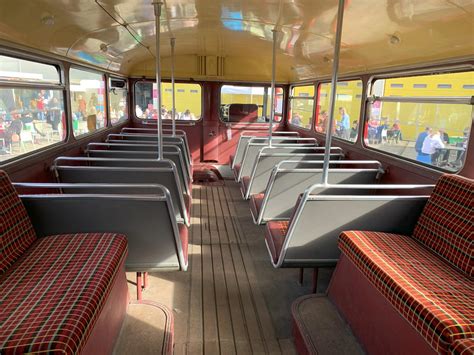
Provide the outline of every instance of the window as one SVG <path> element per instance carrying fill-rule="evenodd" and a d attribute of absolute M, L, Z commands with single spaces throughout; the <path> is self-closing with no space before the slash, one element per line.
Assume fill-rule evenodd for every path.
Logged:
<path fill-rule="evenodd" d="M 438 167 L 450 171 L 456 171 L 462 167 L 472 121 L 472 106 L 470 102 L 474 89 L 467 90 L 462 87 L 462 83 L 474 81 L 474 72 L 469 72 L 429 75 L 391 79 L 378 79 L 373 82 L 372 93 L 376 97 L 371 103 L 369 109 L 371 114 L 365 139 L 369 147 L 424 164 Z M 426 82 L 426 87 L 411 90 L 407 89 L 395 98 L 391 97 L 391 84 L 394 80 L 405 83 L 407 88 L 413 87 L 413 83 Z M 452 89 L 445 89 L 446 85 Z"/>
<path fill-rule="evenodd" d="M 290 102 L 289 117 L 289 123 L 294 126 L 301 127 L 306 129 L 310 129 L 313 120 L 314 104 L 314 84 L 309 86 L 296 86 L 292 87 L 291 92 Z"/>
<path fill-rule="evenodd" d="M 201 118 L 202 102 L 201 87 L 199 84 L 185 83 L 175 83 L 175 94 L 176 116 L 177 120 L 198 120 Z M 142 119 L 157 119 L 157 110 L 158 100 L 157 87 L 156 83 L 141 81 L 135 84 L 135 116 Z M 163 115 L 163 119 L 172 119 L 172 84 L 167 82 L 162 82 L 162 89 L 163 95 L 161 104 L 162 104 L 161 110 Z"/>
<path fill-rule="evenodd" d="M 352 80 L 350 81 L 338 82 L 336 94 L 336 100 L 334 110 L 334 115 L 333 136 L 342 139 L 355 142 L 358 136 L 360 108 L 361 108 L 362 89 L 363 85 L 361 80 Z M 317 119 L 315 125 L 316 132 L 326 133 L 326 121 L 329 117 L 329 104 L 331 93 L 331 83 L 321 83 L 318 87 L 318 94 Z M 345 83 L 345 85 L 340 84 Z"/>
<path fill-rule="evenodd" d="M 24 154 L 47 147 L 61 141 L 66 138 L 66 127 L 64 111 L 63 90 L 60 85 L 60 79 L 58 68 L 52 65 L 38 63 L 6 56 L 0 56 L 0 79 L 11 81 L 8 85 L 0 85 L 0 162 L 4 162 Z M 16 82 L 21 82 L 23 86 L 16 86 Z M 42 83 L 41 87 L 37 87 L 36 83 Z"/>
<path fill-rule="evenodd" d="M 224 85 L 221 87 L 220 110 L 221 119 L 225 122 L 229 122 L 262 123 L 269 122 L 271 111 L 271 87 L 254 86 Z M 281 121 L 283 109 L 283 89 L 278 86 L 275 90 L 275 114 L 274 121 L 278 122 Z"/>
<path fill-rule="evenodd" d="M 0 55 L 0 79 L 4 80 L 24 82 L 35 83 L 41 83 L 60 84 L 60 78 L 58 68 L 54 66 L 21 59 L 17 58 L 4 56 Z"/>
<path fill-rule="evenodd" d="M 70 71 L 70 81 L 71 101 L 73 124 L 73 132 L 76 137 L 96 131 L 96 130 L 107 126 L 107 119 L 105 107 L 105 83 L 104 76 L 99 73 L 73 68 Z"/>
<path fill-rule="evenodd" d="M 128 98 L 127 81 L 122 79 L 117 79 L 111 78 L 109 84 L 110 89 L 109 92 L 109 106 L 110 118 L 112 125 L 122 122 L 128 119 Z"/>

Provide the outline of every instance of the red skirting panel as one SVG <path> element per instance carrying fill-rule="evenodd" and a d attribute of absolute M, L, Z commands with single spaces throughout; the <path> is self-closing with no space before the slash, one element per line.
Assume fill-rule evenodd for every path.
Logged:
<path fill-rule="evenodd" d="M 329 297 L 350 326 L 355 336 L 368 353 L 375 354 L 437 354 L 420 334 L 412 327 L 346 256 L 342 254 L 331 280 L 328 292 Z"/>
<path fill-rule="evenodd" d="M 107 300 L 95 325 L 83 349 L 82 354 L 111 354 L 114 348 L 115 343 L 119 335 L 127 311 L 127 307 L 130 299 L 129 297 L 127 281 L 125 271 L 125 260 L 121 265 L 120 270 L 117 274 L 113 285 Z"/>

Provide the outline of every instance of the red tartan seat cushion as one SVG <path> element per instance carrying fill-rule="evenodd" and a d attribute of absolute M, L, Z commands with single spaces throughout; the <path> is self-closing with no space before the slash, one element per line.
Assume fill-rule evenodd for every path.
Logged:
<path fill-rule="evenodd" d="M 0 191 L 1 195 L 0 204 L 0 213 L 1 217 L 0 232 L 0 275 L 6 271 L 25 251 L 36 239 L 36 235 L 28 215 L 21 201 L 8 176 L 5 172 L 0 170 Z"/>
<path fill-rule="evenodd" d="M 80 352 L 86 342 L 107 298 L 127 253 L 127 242 L 124 236 L 113 234 L 77 234 L 53 236 L 38 239 L 16 262 L 7 272 L 0 277 L 0 298 L 2 302 L 0 316 L 0 347 L 2 354 L 16 354 L 30 352 L 41 352 L 74 354 Z"/>
<path fill-rule="evenodd" d="M 459 355 L 470 355 L 474 354 L 474 338 L 470 338 L 466 339 L 462 339 L 456 340 L 453 344 L 451 351 L 452 354 Z"/>
<path fill-rule="evenodd" d="M 251 195 L 250 200 L 250 205 L 251 211 L 255 219 L 257 219 L 260 213 L 261 207 L 262 206 L 265 195 L 264 193 L 259 193 L 261 194 L 257 194 Z"/>
<path fill-rule="evenodd" d="M 277 263 L 279 258 L 286 235 L 288 231 L 289 225 L 289 221 L 271 221 L 266 224 L 265 237 L 267 246 L 270 253 L 272 257 L 273 262 Z"/>
<path fill-rule="evenodd" d="M 377 232 L 350 231 L 341 233 L 339 241 L 339 246 L 342 251 L 392 304 L 398 311 L 426 340 L 436 351 L 445 353 L 449 352 L 449 347 L 456 339 L 470 337 L 474 334 L 474 308 L 471 303 L 474 298 L 474 288 L 471 281 L 465 274 L 450 266 L 427 248 L 410 237 L 401 235 Z"/>
<path fill-rule="evenodd" d="M 470 276 L 474 276 L 474 180 L 454 175 L 445 174 L 439 180 L 425 207 L 413 233 L 413 237 L 418 240 L 432 250 L 441 257 Z"/>
<path fill-rule="evenodd" d="M 243 176 L 241 179 L 241 183 L 244 194 L 247 192 L 250 185 L 250 176 Z"/>

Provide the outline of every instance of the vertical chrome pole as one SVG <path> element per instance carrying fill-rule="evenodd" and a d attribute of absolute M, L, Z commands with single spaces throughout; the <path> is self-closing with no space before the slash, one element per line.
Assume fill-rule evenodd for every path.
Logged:
<path fill-rule="evenodd" d="M 175 137 L 176 133 L 176 115 L 175 96 L 175 79 L 174 75 L 175 67 L 175 56 L 174 58 L 175 52 L 175 44 L 176 40 L 174 37 L 170 38 L 171 50 L 171 72 L 172 94 L 172 136 Z"/>
<path fill-rule="evenodd" d="M 328 181 L 328 174 L 332 136 L 332 128 L 334 124 L 334 113 L 336 97 L 336 90 L 338 77 L 340 46 L 341 42 L 344 8 L 345 0 L 339 0 L 337 19 L 337 24 L 336 37 L 334 47 L 334 53 L 333 68 L 331 84 L 331 92 L 329 106 L 329 119 L 326 125 L 326 130 L 325 153 L 323 166 L 322 183 L 327 185 Z"/>
<path fill-rule="evenodd" d="M 269 147 L 273 146 L 272 145 L 272 138 L 273 124 L 275 112 L 275 107 L 274 103 L 275 97 L 275 90 L 276 62 L 276 54 L 277 36 L 279 31 L 275 28 L 272 31 L 273 36 L 272 59 L 272 70 L 271 93 L 271 102 L 270 113 L 269 136 Z"/>
<path fill-rule="evenodd" d="M 155 25 L 156 55 L 156 72 L 157 94 L 157 128 L 158 150 L 158 160 L 163 160 L 162 125 L 162 117 L 161 108 L 162 104 L 161 79 L 161 70 L 160 47 L 160 27 L 161 7 L 163 2 L 156 0 L 152 2 L 154 7 L 155 21 Z"/>

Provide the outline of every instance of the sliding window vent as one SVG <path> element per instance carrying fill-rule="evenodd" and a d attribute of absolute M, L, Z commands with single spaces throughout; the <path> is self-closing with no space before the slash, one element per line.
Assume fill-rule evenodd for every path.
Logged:
<path fill-rule="evenodd" d="M 198 56 L 198 74 L 204 76 L 224 76 L 224 66 L 225 58 L 220 56 Z"/>

